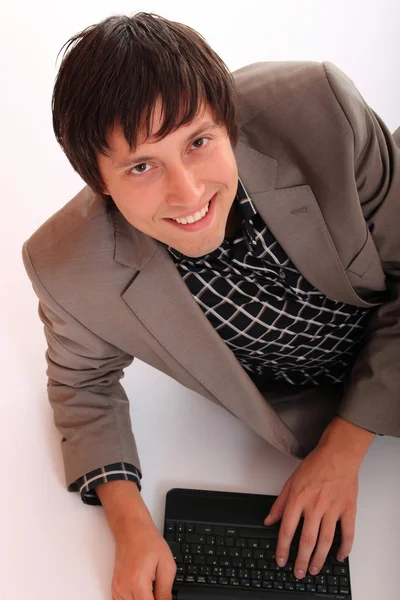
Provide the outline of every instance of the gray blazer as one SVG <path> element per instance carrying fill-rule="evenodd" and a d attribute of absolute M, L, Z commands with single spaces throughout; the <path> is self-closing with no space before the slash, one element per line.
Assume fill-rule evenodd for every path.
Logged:
<path fill-rule="evenodd" d="M 128 399 L 119 381 L 134 356 L 231 412 L 276 448 L 301 459 L 310 452 L 335 413 L 367 430 L 400 437 L 400 150 L 385 124 L 366 103 L 351 80 L 331 62 L 289 61 L 257 63 L 236 70 L 240 134 L 235 152 L 239 174 L 257 210 L 299 271 L 319 290 L 333 300 L 373 308 L 365 344 L 345 385 L 306 390 L 276 384 L 262 395 L 195 302 L 164 246 L 131 226 L 113 205 L 92 192 L 87 186 L 40 227 L 23 246 L 23 260 L 39 302 L 39 313 L 47 340 L 48 394 L 61 440 L 67 485 L 86 473 L 105 464 L 126 461 L 141 469 L 131 424 Z"/>

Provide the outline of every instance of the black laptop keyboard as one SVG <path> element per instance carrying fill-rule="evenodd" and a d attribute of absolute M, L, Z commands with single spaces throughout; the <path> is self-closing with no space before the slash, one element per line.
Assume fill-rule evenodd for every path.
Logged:
<path fill-rule="evenodd" d="M 248 588 L 325 594 L 328 599 L 331 594 L 337 597 L 350 598 L 350 580 L 348 558 L 341 563 L 335 559 L 340 542 L 335 539 L 323 567 L 315 577 L 308 573 L 301 579 L 295 578 L 293 571 L 299 543 L 299 533 L 294 536 L 288 561 L 284 567 L 278 567 L 275 558 L 275 553 L 279 526 L 264 528 L 222 526 L 210 524 L 166 521 L 164 536 L 170 547 L 177 566 L 175 583 L 221 586 L 228 586 L 234 588 Z"/>

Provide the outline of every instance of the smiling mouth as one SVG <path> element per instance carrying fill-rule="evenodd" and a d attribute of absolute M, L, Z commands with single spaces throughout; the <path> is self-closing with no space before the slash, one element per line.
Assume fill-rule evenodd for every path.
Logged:
<path fill-rule="evenodd" d="M 202 210 L 198 211 L 192 215 L 186 216 L 188 217 L 176 218 L 172 218 L 170 219 L 182 225 L 193 223 L 198 221 L 205 217 L 209 209 L 210 204 L 211 200 L 209 200 L 207 204 Z"/>

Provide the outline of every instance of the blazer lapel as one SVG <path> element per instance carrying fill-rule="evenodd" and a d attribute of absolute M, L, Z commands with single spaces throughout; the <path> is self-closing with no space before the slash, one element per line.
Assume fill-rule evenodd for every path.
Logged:
<path fill-rule="evenodd" d="M 262 218 L 298 270 L 312 285 L 326 296 L 334 300 L 366 307 L 376 306 L 376 303 L 365 302 L 354 290 L 341 262 L 318 203 L 309 184 L 289 188 L 277 189 L 272 184 L 272 178 L 267 175 L 272 173 L 272 164 L 277 162 L 245 145 L 243 142 L 238 142 L 235 154 L 239 168 L 239 175 L 251 199 Z"/>

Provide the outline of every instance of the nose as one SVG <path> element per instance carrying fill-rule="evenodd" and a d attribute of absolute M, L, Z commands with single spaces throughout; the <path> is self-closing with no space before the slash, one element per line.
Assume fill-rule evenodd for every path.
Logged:
<path fill-rule="evenodd" d="M 167 186 L 167 203 L 173 206 L 177 206 L 184 207 L 185 209 L 198 207 L 205 195 L 205 186 L 195 169 L 186 167 L 185 165 L 180 164 L 175 166 L 170 170 L 169 179 Z"/>

